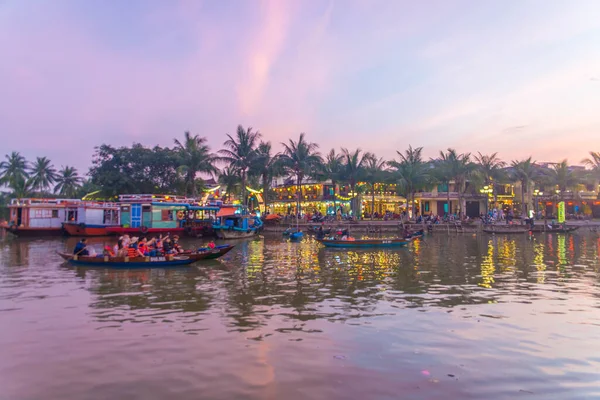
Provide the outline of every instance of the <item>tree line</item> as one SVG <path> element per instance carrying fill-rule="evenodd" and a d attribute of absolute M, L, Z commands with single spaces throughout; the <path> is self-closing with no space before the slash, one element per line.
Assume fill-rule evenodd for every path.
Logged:
<path fill-rule="evenodd" d="M 39 157 L 31 164 L 17 152 L 10 153 L 0 164 L 0 184 L 10 189 L 13 197 L 24 197 L 30 195 L 57 195 L 63 197 L 79 197 L 94 190 L 99 196 L 110 197 L 123 193 L 169 193 L 197 197 L 202 190 L 207 177 L 214 177 L 230 196 L 239 197 L 246 205 L 248 200 L 247 186 L 261 187 L 266 206 L 272 199 L 271 184 L 276 177 L 292 177 L 300 195 L 302 186 L 308 179 L 320 181 L 330 180 L 335 189 L 340 185 L 348 185 L 352 193 L 370 192 L 373 204 L 377 183 L 396 183 L 398 193 L 413 201 L 416 193 L 428 190 L 439 183 L 449 189 L 451 182 L 459 198 L 459 213 L 465 195 L 487 185 L 496 199 L 496 184 L 520 182 L 522 189 L 521 203 L 525 204 L 535 185 L 557 190 L 560 195 L 579 184 L 597 185 L 600 180 L 600 152 L 590 152 L 590 157 L 581 161 L 588 167 L 583 171 L 572 169 L 565 160 L 544 169 L 530 157 L 522 160 L 502 161 L 497 154 L 461 153 L 451 148 L 440 152 L 436 158 L 424 159 L 422 147 L 409 147 L 404 151 L 398 151 L 395 160 L 385 160 L 368 151 L 343 148 L 322 154 L 317 143 L 307 141 L 304 133 L 282 144 L 282 152 L 275 153 L 270 142 L 262 140 L 260 132 L 239 125 L 233 135 L 227 134 L 222 149 L 214 151 L 208 146 L 206 138 L 186 132 L 181 140 L 175 138 L 173 147 L 146 147 L 136 143 L 129 147 L 116 147 L 106 144 L 96 147 L 87 180 L 79 176 L 75 168 L 67 166 L 57 170 L 46 157 Z M 355 195 L 350 206 L 355 212 L 358 206 Z M 450 203 L 450 190 L 447 188 L 447 202 Z M 297 210 L 300 210 L 300 196 L 297 197 Z"/>

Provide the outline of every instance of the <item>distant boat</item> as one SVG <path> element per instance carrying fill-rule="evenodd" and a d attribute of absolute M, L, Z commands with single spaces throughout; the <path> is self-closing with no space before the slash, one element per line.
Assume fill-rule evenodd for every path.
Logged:
<path fill-rule="evenodd" d="M 260 217 L 248 214 L 244 214 L 242 209 L 238 207 L 230 206 L 227 207 L 223 206 L 216 215 L 217 219 L 213 227 L 213 228 L 217 236 L 222 239 L 241 239 L 255 236 L 262 227 L 263 224 Z"/>
<path fill-rule="evenodd" d="M 371 239 L 349 240 L 326 239 L 322 239 L 318 240 L 322 244 L 327 247 L 342 248 L 363 248 L 384 247 L 382 248 L 391 247 L 399 247 L 406 246 L 413 239 L 395 238 L 390 238 L 388 239 Z"/>
<path fill-rule="evenodd" d="M 502 225 L 488 225 L 483 228 L 483 232 L 487 233 L 496 234 L 524 234 L 529 232 L 529 227 L 522 225 Z"/>
<path fill-rule="evenodd" d="M 552 226 L 538 225 L 534 225 L 533 232 L 537 233 L 541 232 L 550 233 L 567 233 L 572 232 L 580 228 L 578 227 L 580 226 L 568 226 L 556 225 Z"/>
<path fill-rule="evenodd" d="M 290 241 L 291 240 L 295 241 L 297 240 L 301 240 L 303 237 L 303 232 L 301 231 L 297 231 L 289 234 Z"/>

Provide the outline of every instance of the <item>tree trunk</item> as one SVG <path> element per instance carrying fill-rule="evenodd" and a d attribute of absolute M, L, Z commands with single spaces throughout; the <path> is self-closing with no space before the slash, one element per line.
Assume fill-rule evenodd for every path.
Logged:
<path fill-rule="evenodd" d="M 372 186 L 372 204 L 371 215 L 371 220 L 373 220 L 374 212 L 375 197 L 374 188 L 374 183 Z"/>
<path fill-rule="evenodd" d="M 246 192 L 246 180 L 245 171 L 242 171 L 241 177 L 242 187 L 242 203 L 244 207 L 247 207 Z"/>
<path fill-rule="evenodd" d="M 355 217 L 355 200 L 356 196 L 355 191 L 355 184 L 353 183 L 351 183 L 351 196 L 353 196 L 350 200 L 350 205 L 352 213 L 352 217 Z"/>
<path fill-rule="evenodd" d="M 263 176 L 263 195 L 264 209 L 264 213 L 268 212 L 267 211 L 268 205 L 268 197 L 269 185 L 267 177 Z"/>
<path fill-rule="evenodd" d="M 302 182 L 302 178 L 299 174 L 298 176 L 297 181 L 297 207 L 296 211 L 297 215 L 297 218 L 300 218 L 301 212 L 301 208 L 300 204 L 302 197 L 302 185 L 301 187 Z"/>
<path fill-rule="evenodd" d="M 450 191 L 449 182 L 447 184 L 447 207 L 448 211 L 447 212 L 447 216 L 449 217 L 451 213 L 450 195 Z"/>
<path fill-rule="evenodd" d="M 337 197 L 336 188 L 337 190 L 336 186 L 337 186 L 335 181 L 332 181 L 333 187 L 333 201 L 334 215 L 336 218 L 337 220 L 337 210 L 336 195 Z M 327 212 L 326 213 L 327 215 Z"/>
<path fill-rule="evenodd" d="M 525 215 L 525 194 L 526 186 L 525 182 L 522 182 L 522 203 L 521 208 L 522 206 L 521 214 L 524 215 Z"/>
<path fill-rule="evenodd" d="M 412 192 L 411 194 L 412 202 L 411 207 L 412 205 L 412 219 L 413 217 L 416 222 L 415 208 L 415 192 Z M 422 211 L 420 210 L 419 210 L 420 212 Z"/>

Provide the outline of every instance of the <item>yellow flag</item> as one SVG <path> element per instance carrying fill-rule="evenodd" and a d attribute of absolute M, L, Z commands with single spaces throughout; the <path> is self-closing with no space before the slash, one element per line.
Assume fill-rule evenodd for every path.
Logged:
<path fill-rule="evenodd" d="M 557 216 L 558 223 L 564 223 L 565 221 L 565 203 L 566 202 L 562 201 L 558 203 Z"/>

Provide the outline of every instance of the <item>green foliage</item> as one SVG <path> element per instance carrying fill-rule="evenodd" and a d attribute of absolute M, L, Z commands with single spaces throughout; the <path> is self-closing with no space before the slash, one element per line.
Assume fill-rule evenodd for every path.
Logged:
<path fill-rule="evenodd" d="M 105 144 L 96 148 L 93 160 L 93 164 L 89 172 L 91 184 L 101 188 L 102 194 L 106 196 L 114 196 L 125 193 L 135 194 L 142 193 L 181 193 L 183 187 L 178 170 L 182 165 L 181 161 L 184 159 L 181 154 L 174 150 L 157 146 L 151 149 L 144 147 L 140 144 L 135 144 L 131 147 L 124 147 L 116 148 Z M 196 188 L 188 188 L 193 192 Z"/>
<path fill-rule="evenodd" d="M 18 152 L 13 152 L 9 155 L 4 156 L 7 160 L 0 162 L 0 185 L 4 185 L 10 188 L 15 192 L 24 193 L 26 188 L 28 187 L 27 182 L 29 175 L 28 171 L 29 165 L 25 158 Z"/>

